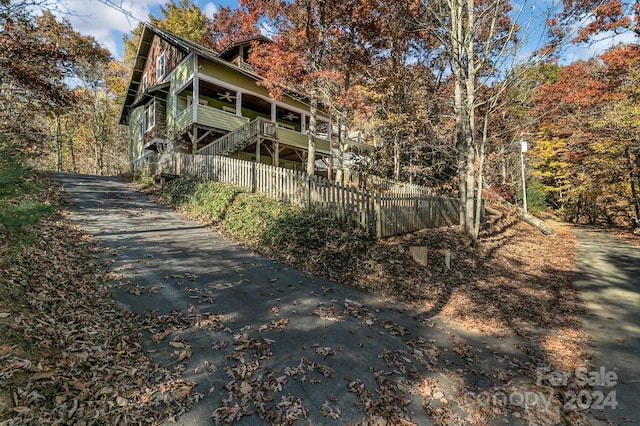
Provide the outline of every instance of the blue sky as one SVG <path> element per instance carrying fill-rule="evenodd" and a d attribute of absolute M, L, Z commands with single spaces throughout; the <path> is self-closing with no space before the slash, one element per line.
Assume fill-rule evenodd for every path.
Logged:
<path fill-rule="evenodd" d="M 147 20 L 150 13 L 156 16 L 160 16 L 159 7 L 166 4 L 168 0 L 54 0 L 61 6 L 61 10 L 70 12 L 65 15 L 79 33 L 93 35 L 98 42 L 110 50 L 116 59 L 122 59 L 122 36 L 128 33 L 138 24 L 138 20 Z M 630 42 L 635 38 L 630 34 L 616 37 L 603 37 L 601 41 L 590 45 L 580 46 L 571 46 L 564 52 L 561 63 L 566 64 L 581 59 L 586 59 L 600 53 L 613 44 L 620 42 Z M 198 5 L 209 18 L 221 6 L 237 7 L 237 0 L 191 0 Z M 523 0 L 514 4 L 524 6 L 525 20 L 529 14 L 544 10 L 545 8 L 557 6 L 557 0 Z M 126 10 L 130 16 L 116 9 L 105 4 L 105 2 Z"/>

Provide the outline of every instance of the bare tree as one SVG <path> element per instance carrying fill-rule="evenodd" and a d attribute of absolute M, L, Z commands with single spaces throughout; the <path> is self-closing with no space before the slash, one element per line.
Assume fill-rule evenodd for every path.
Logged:
<path fill-rule="evenodd" d="M 521 60 L 519 55 L 533 20 L 533 13 L 523 25 L 519 24 L 525 10 L 534 8 L 525 1 L 515 11 L 511 2 L 507 0 L 486 0 L 478 2 L 463 0 L 444 0 L 427 2 L 422 0 L 427 13 L 423 16 L 426 28 L 438 39 L 443 51 L 452 81 L 452 107 L 455 119 L 455 144 L 457 153 L 458 187 L 460 203 L 460 230 L 476 242 L 479 234 L 482 190 L 484 179 L 485 148 L 492 114 L 507 86 L 517 80 L 516 70 L 521 68 L 523 62 L 539 61 L 539 57 L 535 53 Z"/>

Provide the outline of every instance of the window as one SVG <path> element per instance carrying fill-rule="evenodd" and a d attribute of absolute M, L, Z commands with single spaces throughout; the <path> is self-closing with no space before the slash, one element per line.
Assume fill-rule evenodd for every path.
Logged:
<path fill-rule="evenodd" d="M 145 109 L 145 114 L 144 119 L 145 125 L 145 129 L 147 132 L 152 129 L 155 125 L 155 101 L 152 101 Z"/>
<path fill-rule="evenodd" d="M 165 54 L 164 52 L 157 58 L 156 63 L 156 80 L 160 80 L 165 74 Z"/>
<path fill-rule="evenodd" d="M 142 77 L 142 92 L 146 91 L 146 90 L 148 87 L 148 82 L 147 75 L 145 72 Z"/>

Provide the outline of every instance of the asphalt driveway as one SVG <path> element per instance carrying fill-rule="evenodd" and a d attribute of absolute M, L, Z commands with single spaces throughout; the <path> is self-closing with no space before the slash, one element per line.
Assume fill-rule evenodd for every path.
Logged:
<path fill-rule="evenodd" d="M 408 309 L 403 305 L 320 278 L 309 276 L 253 253 L 156 202 L 118 178 L 56 173 L 51 176 L 63 186 L 71 218 L 106 247 L 101 261 L 104 269 L 118 276 L 112 294 L 124 309 L 134 312 L 144 328 L 141 344 L 149 359 L 195 383 L 201 400 L 189 411 L 177 418 L 178 425 L 202 425 L 234 419 L 241 425 L 286 424 L 298 420 L 298 424 L 386 424 L 378 419 L 393 418 L 400 424 L 467 424 L 472 412 L 476 420 L 493 424 L 543 424 L 554 412 L 533 377 L 521 374 L 518 367 L 537 362 L 519 337 L 499 338 L 485 336 Z M 638 424 L 639 367 L 639 250 L 628 247 L 612 237 L 578 229 L 577 283 L 590 313 L 583 318 L 587 332 L 595 338 L 594 367 L 617 372 L 619 380 L 601 391 L 617 391 L 617 409 L 592 410 L 592 421 Z"/>
<path fill-rule="evenodd" d="M 595 371 L 615 373 L 607 383 L 602 379 L 591 395 L 594 403 L 602 394 L 605 398 L 609 395 L 611 404 L 602 403 L 607 420 L 615 424 L 640 424 L 640 408 L 638 401 L 640 394 L 640 249 L 634 247 L 602 230 L 590 228 L 576 228 L 577 243 L 576 260 L 577 271 L 576 284 L 588 312 L 582 319 L 584 329 L 593 339 L 592 365 Z"/>
<path fill-rule="evenodd" d="M 63 187 L 72 219 L 105 245 L 105 267 L 120 275 L 121 285 L 113 290 L 114 298 L 124 307 L 143 317 L 149 332 L 144 335 L 143 348 L 152 360 L 182 373 L 183 378 L 196 382 L 203 399 L 178 419 L 178 424 L 192 425 L 213 424 L 212 414 L 219 407 L 218 414 L 230 416 L 235 412 L 255 412 L 255 405 L 243 407 L 243 398 L 260 403 L 260 391 L 276 415 L 300 416 L 304 424 L 340 424 L 370 420 L 370 413 L 399 410 L 414 423 L 424 425 L 433 423 L 422 407 L 424 397 L 407 389 L 418 384 L 415 378 L 433 375 L 426 350 L 432 344 L 428 341 L 448 338 L 444 331 L 426 326 L 416 318 L 405 313 L 403 307 L 325 280 L 305 275 L 250 252 L 134 190 L 119 178 L 66 174 L 51 174 Z M 240 424 L 266 424 L 256 415 L 242 417 Z"/>

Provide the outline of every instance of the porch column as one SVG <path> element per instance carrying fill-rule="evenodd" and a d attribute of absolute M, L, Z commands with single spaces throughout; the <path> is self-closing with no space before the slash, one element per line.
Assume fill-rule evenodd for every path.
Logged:
<path fill-rule="evenodd" d="M 194 64 L 193 87 L 193 100 L 192 98 L 193 123 L 197 123 L 197 114 L 199 102 L 199 89 L 198 66 L 198 57 L 196 54 L 194 57 Z"/>
<path fill-rule="evenodd" d="M 329 150 L 328 163 L 327 161 L 328 172 L 327 176 L 330 181 L 333 180 L 333 155 L 332 144 L 333 146 L 332 137 L 332 123 L 333 122 L 329 121 L 328 126 L 328 134 Z"/>
<path fill-rule="evenodd" d="M 236 93 L 236 115 L 238 116 L 242 116 L 242 92 L 238 91 Z"/>
<path fill-rule="evenodd" d="M 275 167 L 279 167 L 279 157 L 280 149 L 278 140 L 276 140 L 273 142 L 274 146 L 274 151 L 273 164 Z"/>
<path fill-rule="evenodd" d="M 300 125 L 301 133 L 304 134 L 306 133 L 306 114 L 302 113 L 300 119 L 301 120 Z"/>
<path fill-rule="evenodd" d="M 276 107 L 277 107 L 275 103 L 271 103 L 271 121 L 275 123 L 277 122 L 277 116 Z"/>
<path fill-rule="evenodd" d="M 257 138 L 256 145 L 256 164 L 258 164 L 260 163 L 261 139 L 259 138 Z"/>

